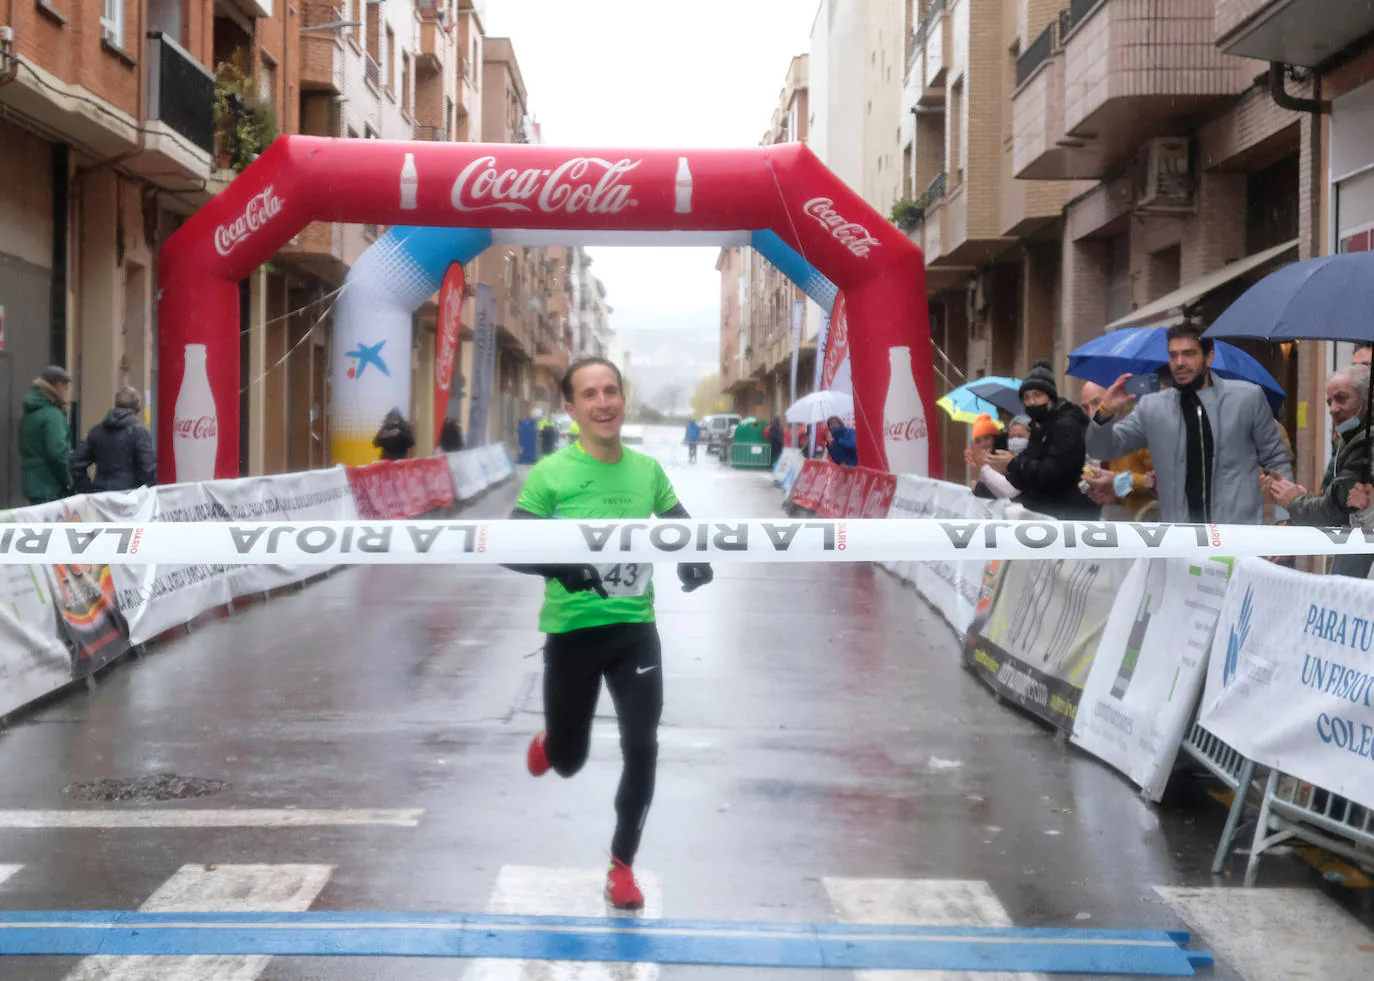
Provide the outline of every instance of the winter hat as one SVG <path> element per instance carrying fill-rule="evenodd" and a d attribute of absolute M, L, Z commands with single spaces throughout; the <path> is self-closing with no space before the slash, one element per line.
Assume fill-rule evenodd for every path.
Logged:
<path fill-rule="evenodd" d="M 1029 429 L 1031 425 L 1031 421 L 1028 415 L 1018 415 L 1013 418 L 1009 424 L 1009 427 L 1022 426 Z"/>
<path fill-rule="evenodd" d="M 1028 373 L 1019 390 L 1019 395 L 1024 396 L 1027 391 L 1037 390 L 1043 392 L 1053 401 L 1059 398 L 1051 361 L 1042 358 L 1036 361 Z"/>
<path fill-rule="evenodd" d="M 989 414 L 985 413 L 979 415 L 973 424 L 973 438 L 977 439 L 989 436 L 994 436 L 1001 431 L 1001 426 Z"/>
<path fill-rule="evenodd" d="M 40 374 L 39 378 L 43 381 L 54 386 L 60 383 L 70 383 L 72 379 L 68 372 L 60 366 L 52 365 L 44 369 Z"/>

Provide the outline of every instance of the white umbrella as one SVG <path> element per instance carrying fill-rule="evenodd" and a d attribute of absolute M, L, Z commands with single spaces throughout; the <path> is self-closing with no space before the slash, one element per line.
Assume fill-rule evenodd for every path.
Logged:
<path fill-rule="evenodd" d="M 848 393 L 836 391 L 817 391 L 805 396 L 788 408 L 785 415 L 788 422 L 808 425 L 822 423 L 832 417 L 848 418 L 854 414 L 853 396 Z"/>

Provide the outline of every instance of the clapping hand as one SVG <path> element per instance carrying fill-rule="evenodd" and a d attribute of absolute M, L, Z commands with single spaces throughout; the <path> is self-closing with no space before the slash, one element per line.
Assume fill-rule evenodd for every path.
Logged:
<path fill-rule="evenodd" d="M 1366 483 L 1356 483 L 1351 489 L 1347 498 L 1347 506 L 1354 511 L 1364 511 L 1374 503 L 1374 485 Z"/>

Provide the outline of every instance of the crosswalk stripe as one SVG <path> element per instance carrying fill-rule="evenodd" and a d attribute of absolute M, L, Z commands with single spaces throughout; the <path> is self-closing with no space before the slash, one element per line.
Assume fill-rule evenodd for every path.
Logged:
<path fill-rule="evenodd" d="M 503 866 L 485 911 L 493 914 L 605 917 L 614 913 L 603 897 L 606 870 L 513 866 Z M 471 963 L 464 975 L 466 981 L 615 981 L 653 981 L 659 976 L 659 966 L 655 964 L 547 961 L 500 959 L 478 959 Z M 662 887 L 658 874 L 636 869 L 636 877 L 645 895 L 645 908 L 639 915 L 648 918 L 662 918 Z"/>
<path fill-rule="evenodd" d="M 11 877 L 22 869 L 23 865 L 10 865 L 0 864 L 0 887 Z"/>
<path fill-rule="evenodd" d="M 63 810 L 0 810 L 0 829 L 126 829 L 149 828 L 279 828 L 336 826 L 373 826 L 416 827 L 425 813 L 423 809 L 399 810 L 364 809 L 346 810 L 285 809 L 182 809 L 148 810 L 115 809 Z"/>
<path fill-rule="evenodd" d="M 1319 891 L 1297 888 L 1191 888 L 1155 886 L 1155 890 L 1198 935 L 1193 945 L 1213 952 L 1218 961 L 1234 969 L 1246 981 L 1289 981 L 1294 978 L 1366 978 L 1374 976 L 1374 934 Z"/>
<path fill-rule="evenodd" d="M 143 912 L 302 912 L 309 909 L 334 870 L 328 865 L 185 865 L 169 879 L 140 907 Z M 207 956 L 95 956 L 84 958 L 67 976 L 67 981 L 256 981 L 271 959 L 267 956 L 211 955 Z"/>
<path fill-rule="evenodd" d="M 822 882 L 841 921 L 862 924 L 951 927 L 964 926 L 1013 927 L 1011 918 L 987 883 L 979 880 L 921 880 L 825 877 Z M 1042 976 L 1033 974 L 948 971 L 917 972 L 903 971 L 859 971 L 854 973 L 857 981 L 896 981 L 920 976 L 921 981 L 1041 981 Z"/>

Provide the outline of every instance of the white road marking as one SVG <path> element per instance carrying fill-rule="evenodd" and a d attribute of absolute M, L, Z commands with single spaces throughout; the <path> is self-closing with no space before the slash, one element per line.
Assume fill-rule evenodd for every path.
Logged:
<path fill-rule="evenodd" d="M 23 865 L 6 865 L 0 864 L 0 886 L 3 886 L 6 881 L 23 868 Z"/>
<path fill-rule="evenodd" d="M 1193 946 L 1211 951 L 1219 962 L 1235 970 L 1246 981 L 1290 981 L 1300 979 L 1368 978 L 1374 976 L 1374 934 L 1325 896 L 1315 890 L 1288 888 L 1193 888 L 1154 887 L 1197 935 Z"/>
<path fill-rule="evenodd" d="M 965 926 L 1010 927 L 1015 924 L 987 883 L 979 880 L 922 880 L 825 877 L 823 884 L 842 921 L 862 924 L 917 925 L 942 927 Z M 923 981 L 1041 981 L 1041 976 L 1032 974 L 946 971 L 859 971 L 854 974 L 856 981 L 890 981 L 919 978 Z"/>
<path fill-rule="evenodd" d="M 372 826 L 416 827 L 425 813 L 424 809 L 408 810 L 359 809 L 355 810 L 262 809 L 199 809 L 133 810 L 93 809 L 89 810 L 0 810 L 0 829 L 122 829 L 155 828 L 285 828 L 332 826 Z"/>
<path fill-rule="evenodd" d="M 606 868 L 586 869 L 504 866 L 485 910 L 491 914 L 606 917 L 615 913 L 604 898 Z M 657 964 L 547 961 L 503 959 L 480 959 L 472 961 L 464 975 L 466 981 L 614 981 L 653 981 L 660 975 Z M 662 887 L 657 873 L 636 870 L 636 877 L 645 895 L 645 908 L 639 915 L 645 918 L 662 918 Z"/>
<path fill-rule="evenodd" d="M 185 865 L 169 879 L 139 908 L 145 912 L 302 912 L 308 910 L 329 879 L 333 867 L 322 865 L 251 865 L 221 866 Z M 253 955 L 159 956 L 94 956 L 85 958 L 67 975 L 67 981 L 255 981 L 271 961 L 270 956 Z"/>

